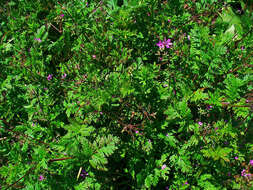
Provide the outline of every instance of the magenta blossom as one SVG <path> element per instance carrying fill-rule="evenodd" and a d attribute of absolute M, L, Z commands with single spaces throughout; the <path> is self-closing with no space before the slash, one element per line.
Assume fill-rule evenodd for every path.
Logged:
<path fill-rule="evenodd" d="M 249 164 L 252 166 L 253 166 L 253 160 L 250 160 Z"/>
<path fill-rule="evenodd" d="M 237 155 L 236 157 L 234 157 L 235 160 L 239 160 L 238 159 Z"/>
<path fill-rule="evenodd" d="M 53 75 L 51 74 L 49 74 L 47 78 L 48 82 L 49 81 L 51 80 Z"/>
<path fill-rule="evenodd" d="M 64 16 L 64 14 L 62 14 L 59 16 L 63 18 Z"/>
<path fill-rule="evenodd" d="M 203 124 L 202 122 L 198 122 L 198 123 L 201 127 Z"/>
<path fill-rule="evenodd" d="M 63 74 L 62 79 L 66 78 L 67 74 L 65 72 L 64 75 Z"/>
<path fill-rule="evenodd" d="M 45 179 L 43 175 L 40 175 L 39 177 L 39 181 L 43 181 Z"/>
<path fill-rule="evenodd" d="M 35 38 L 34 40 L 39 42 L 40 44 L 41 40 L 40 38 L 39 38 Z"/>
<path fill-rule="evenodd" d="M 165 163 L 164 165 L 162 165 L 161 169 L 163 170 L 167 167 Z"/>
<path fill-rule="evenodd" d="M 164 43 L 161 41 L 160 41 L 156 44 L 160 49 L 164 49 Z"/>
<path fill-rule="evenodd" d="M 93 59 L 96 59 L 96 55 L 92 55 Z"/>
<path fill-rule="evenodd" d="M 166 37 L 164 41 L 165 42 L 163 42 L 166 47 L 166 48 L 170 48 L 172 44 L 171 41 L 171 39 L 168 39 L 166 42 Z"/>

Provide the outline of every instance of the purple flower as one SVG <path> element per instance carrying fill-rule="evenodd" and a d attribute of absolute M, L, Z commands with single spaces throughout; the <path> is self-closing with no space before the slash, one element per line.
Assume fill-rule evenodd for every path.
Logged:
<path fill-rule="evenodd" d="M 243 46 L 241 46 L 241 50 L 245 50 L 245 47 Z"/>
<path fill-rule="evenodd" d="M 226 175 L 231 176 L 231 172 L 227 172 L 229 173 Z"/>
<path fill-rule="evenodd" d="M 163 87 L 168 87 L 168 84 L 164 84 L 166 85 L 163 85 Z"/>
<path fill-rule="evenodd" d="M 210 105 L 208 105 L 207 108 L 209 110 L 213 107 Z"/>
<path fill-rule="evenodd" d="M 39 177 L 39 181 L 43 181 L 45 179 L 43 175 L 40 175 Z"/>
<path fill-rule="evenodd" d="M 169 190 L 169 186 L 167 186 L 166 185 L 165 190 Z"/>
<path fill-rule="evenodd" d="M 238 159 L 237 155 L 236 157 L 234 157 L 235 160 L 239 160 Z"/>
<path fill-rule="evenodd" d="M 81 177 L 86 178 L 87 175 L 88 177 L 88 173 L 84 170 L 82 169 L 80 176 L 83 176 Z"/>
<path fill-rule="evenodd" d="M 249 164 L 252 166 L 253 166 L 253 160 L 250 160 Z"/>
<path fill-rule="evenodd" d="M 148 142 L 151 143 L 151 140 L 149 138 Z"/>
<path fill-rule="evenodd" d="M 96 59 L 96 55 L 92 55 L 93 59 Z"/>
<path fill-rule="evenodd" d="M 167 137 L 170 135 L 166 134 Z"/>
<path fill-rule="evenodd" d="M 32 126 L 34 126 L 34 123 L 32 123 Z"/>
<path fill-rule="evenodd" d="M 202 122 L 198 122 L 198 123 L 201 127 L 203 124 Z"/>
<path fill-rule="evenodd" d="M 186 185 L 189 183 L 186 181 L 185 184 Z"/>
<path fill-rule="evenodd" d="M 34 40 L 39 42 L 40 44 L 41 40 L 40 38 L 39 38 L 35 38 Z"/>
<path fill-rule="evenodd" d="M 188 35 L 187 38 L 190 42 L 190 35 Z"/>
<path fill-rule="evenodd" d="M 164 165 L 162 165 L 161 169 L 163 170 L 167 167 L 165 163 Z"/>
<path fill-rule="evenodd" d="M 164 47 L 164 43 L 161 41 L 159 41 L 156 45 L 161 49 L 165 48 Z"/>
<path fill-rule="evenodd" d="M 218 130 L 218 127 L 216 127 L 215 130 Z"/>
<path fill-rule="evenodd" d="M 166 42 L 166 38 L 165 38 L 164 42 L 163 42 L 166 47 L 166 48 L 170 48 L 171 44 L 172 46 L 171 39 L 168 39 Z"/>
<path fill-rule="evenodd" d="M 65 72 L 64 75 L 63 74 L 62 79 L 66 78 L 67 74 Z"/>
<path fill-rule="evenodd" d="M 140 133 L 138 132 L 140 131 L 135 131 L 136 134 Z"/>
<path fill-rule="evenodd" d="M 168 22 L 171 22 L 170 18 L 169 20 L 168 18 Z"/>
<path fill-rule="evenodd" d="M 62 14 L 59 16 L 63 18 L 64 16 L 64 14 Z"/>
<path fill-rule="evenodd" d="M 241 176 L 245 176 L 245 174 L 246 170 L 244 168 L 241 172 Z"/>
<path fill-rule="evenodd" d="M 164 59 L 161 57 L 158 59 L 161 61 Z"/>
<path fill-rule="evenodd" d="M 103 112 L 99 112 L 101 116 L 103 113 Z"/>
<path fill-rule="evenodd" d="M 150 13 L 148 11 L 147 15 L 150 16 Z"/>
<path fill-rule="evenodd" d="M 52 79 L 52 75 L 50 73 L 47 78 L 48 82 L 49 81 Z"/>

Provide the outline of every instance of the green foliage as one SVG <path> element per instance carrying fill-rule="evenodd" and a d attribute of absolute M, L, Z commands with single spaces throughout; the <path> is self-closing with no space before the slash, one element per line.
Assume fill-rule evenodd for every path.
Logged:
<path fill-rule="evenodd" d="M 189 1 L 185 0 L 167 1 L 144 0 L 66 1 L 13 0 L 0 2 L 0 169 L 0 189 L 81 189 L 248 189 L 252 188 L 253 157 L 252 124 L 252 47 L 253 41 L 252 24 L 253 12 L 249 1 L 225 1 L 209 0 Z"/>

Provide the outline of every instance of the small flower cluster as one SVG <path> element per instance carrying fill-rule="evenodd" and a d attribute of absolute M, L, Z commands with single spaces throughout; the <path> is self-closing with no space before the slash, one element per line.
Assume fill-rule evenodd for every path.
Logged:
<path fill-rule="evenodd" d="M 247 174 L 245 169 L 243 169 L 241 173 L 241 176 L 246 177 L 253 175 L 249 173 L 248 172 Z"/>
<path fill-rule="evenodd" d="M 167 48 L 171 48 L 172 45 L 171 40 L 171 39 L 166 40 L 166 37 L 163 42 L 161 41 L 160 41 L 156 44 L 160 49 L 164 49 L 166 47 Z"/>

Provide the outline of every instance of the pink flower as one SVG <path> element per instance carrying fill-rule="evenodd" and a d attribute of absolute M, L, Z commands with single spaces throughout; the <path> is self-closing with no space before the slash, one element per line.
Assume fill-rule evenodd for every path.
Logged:
<path fill-rule="evenodd" d="M 235 160 L 239 160 L 238 159 L 237 155 L 236 157 L 234 157 Z"/>
<path fill-rule="evenodd" d="M 40 175 L 39 177 L 39 181 L 43 181 L 45 179 L 44 176 Z"/>
<path fill-rule="evenodd" d="M 67 74 L 65 72 L 64 75 L 63 74 L 62 79 L 66 78 Z"/>
<path fill-rule="evenodd" d="M 140 132 L 138 131 L 134 132 L 137 134 Z"/>
<path fill-rule="evenodd" d="M 249 164 L 252 166 L 253 166 L 253 160 L 250 160 Z"/>
<path fill-rule="evenodd" d="M 244 168 L 241 172 L 241 176 L 245 176 L 245 174 L 246 170 Z"/>
<path fill-rule="evenodd" d="M 48 82 L 49 81 L 52 79 L 52 75 L 50 73 L 47 78 Z"/>
<path fill-rule="evenodd" d="M 62 14 L 59 16 L 63 18 L 64 16 L 64 14 Z"/>
<path fill-rule="evenodd" d="M 40 38 L 39 38 L 35 38 L 34 40 L 39 42 L 40 44 L 41 40 Z"/>
<path fill-rule="evenodd" d="M 203 124 L 202 122 L 198 122 L 198 123 L 201 127 Z"/>
<path fill-rule="evenodd" d="M 96 55 L 92 55 L 93 59 L 96 59 Z"/>
<path fill-rule="evenodd" d="M 168 18 L 168 22 L 171 22 L 170 18 L 169 20 Z"/>
<path fill-rule="evenodd" d="M 167 167 L 164 163 L 164 165 L 162 165 L 161 169 L 163 170 Z"/>
<path fill-rule="evenodd" d="M 150 16 L 150 13 L 148 11 L 147 15 Z"/>
<path fill-rule="evenodd" d="M 166 42 L 166 38 L 165 38 L 164 42 L 163 42 L 166 47 L 166 48 L 170 48 L 171 44 L 172 46 L 171 39 L 168 39 Z"/>
<path fill-rule="evenodd" d="M 161 41 L 159 41 L 156 45 L 161 49 L 165 48 L 164 47 L 164 43 Z"/>
<path fill-rule="evenodd" d="M 190 35 L 188 35 L 187 38 L 190 42 Z"/>

